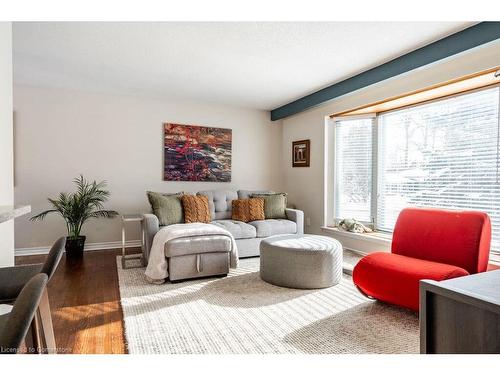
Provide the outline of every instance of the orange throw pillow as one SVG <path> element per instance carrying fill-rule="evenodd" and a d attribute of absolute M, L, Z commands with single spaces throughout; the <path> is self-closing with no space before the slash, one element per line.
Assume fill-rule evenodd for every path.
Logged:
<path fill-rule="evenodd" d="M 208 223 L 211 221 L 211 217 L 209 208 L 208 197 L 206 196 L 201 196 L 183 195 L 181 198 L 184 213 L 184 217 L 185 223 Z"/>
<path fill-rule="evenodd" d="M 264 209 L 264 198 L 251 198 L 249 199 L 241 199 L 232 201 L 232 219 L 240 221 L 247 222 L 258 220 L 265 220 Z"/>

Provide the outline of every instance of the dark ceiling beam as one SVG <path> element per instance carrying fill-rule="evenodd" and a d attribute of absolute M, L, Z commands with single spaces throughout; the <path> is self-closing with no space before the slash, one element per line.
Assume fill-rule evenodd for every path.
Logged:
<path fill-rule="evenodd" d="M 339 82 L 275 109 L 271 110 L 271 120 L 275 121 L 301 112 L 338 97 L 390 78 L 429 64 L 438 61 L 500 38 L 500 22 L 482 22 L 413 51 L 376 67 Z"/>

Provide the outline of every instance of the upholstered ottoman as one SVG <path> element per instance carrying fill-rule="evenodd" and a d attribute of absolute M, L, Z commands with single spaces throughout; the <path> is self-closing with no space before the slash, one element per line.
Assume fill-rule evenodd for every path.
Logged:
<path fill-rule="evenodd" d="M 181 238 L 170 241 L 165 245 L 165 255 L 168 261 L 169 281 L 178 281 L 188 279 L 213 276 L 222 276 L 227 275 L 229 271 L 230 261 L 231 241 L 228 236 L 214 235 L 212 236 L 202 236 Z"/>
<path fill-rule="evenodd" d="M 342 245 L 336 240 L 328 237 L 313 235 L 282 235 L 265 238 L 260 245 L 260 275 L 262 280 L 275 285 L 292 288 L 303 289 L 313 289 L 330 287 L 340 282 L 342 275 Z"/>

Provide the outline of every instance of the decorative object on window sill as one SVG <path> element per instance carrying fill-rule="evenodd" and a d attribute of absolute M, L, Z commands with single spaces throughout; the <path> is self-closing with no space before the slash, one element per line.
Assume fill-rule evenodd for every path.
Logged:
<path fill-rule="evenodd" d="M 338 228 L 349 232 L 358 233 L 369 233 L 373 232 L 372 230 L 361 223 L 354 219 L 342 219 L 338 224 Z"/>
<path fill-rule="evenodd" d="M 292 167 L 310 167 L 310 140 L 301 140 L 292 142 Z"/>
<path fill-rule="evenodd" d="M 68 234 L 65 247 L 67 260 L 81 259 L 83 256 L 83 252 L 86 236 L 81 236 L 80 234 L 83 224 L 88 220 L 92 218 L 112 218 L 119 214 L 115 211 L 111 210 L 104 210 L 104 203 L 109 198 L 110 192 L 104 189 L 106 185 L 105 180 L 98 183 L 95 181 L 89 182 L 81 175 L 74 180 L 77 187 L 77 191 L 73 193 L 60 193 L 58 199 L 47 198 L 53 208 L 45 211 L 29 219 L 33 221 L 43 220 L 48 213 L 57 213 L 65 219 Z"/>
<path fill-rule="evenodd" d="M 164 181 L 200 181 L 223 182 L 231 182 L 232 134 L 232 129 L 210 127 L 169 123 L 164 123 L 164 168 L 163 173 L 164 177 Z"/>

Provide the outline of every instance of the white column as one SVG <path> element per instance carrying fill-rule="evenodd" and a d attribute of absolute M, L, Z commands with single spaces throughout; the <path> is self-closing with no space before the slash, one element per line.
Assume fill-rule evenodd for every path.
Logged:
<path fill-rule="evenodd" d="M 12 26 L 11 22 L 0 22 L 0 206 L 14 205 L 13 178 L 13 120 L 12 87 Z M 0 267 L 10 266 L 14 264 L 14 219 L 6 222 L 0 223 Z"/>

